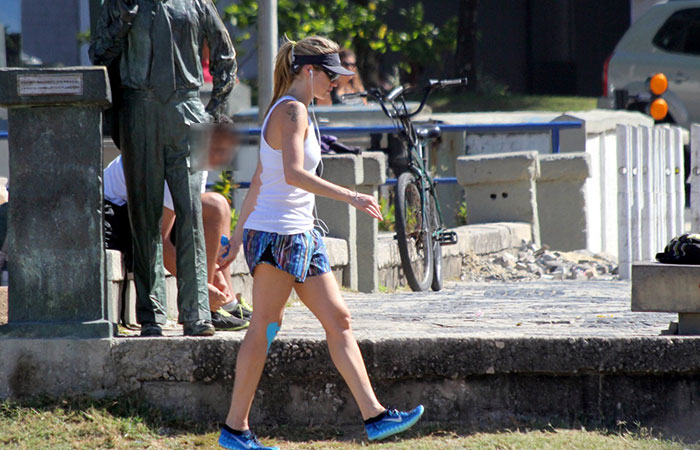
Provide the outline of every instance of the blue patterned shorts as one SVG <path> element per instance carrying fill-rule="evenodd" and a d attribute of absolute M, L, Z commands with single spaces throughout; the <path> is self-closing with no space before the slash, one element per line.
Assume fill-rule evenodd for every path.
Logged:
<path fill-rule="evenodd" d="M 286 235 L 249 229 L 244 229 L 243 245 L 245 256 L 251 275 L 253 274 L 256 266 L 260 263 L 270 264 L 294 276 L 296 282 L 303 283 L 307 276 L 314 276 L 329 272 L 331 268 L 325 244 L 322 237 L 315 229 L 298 234 Z"/>

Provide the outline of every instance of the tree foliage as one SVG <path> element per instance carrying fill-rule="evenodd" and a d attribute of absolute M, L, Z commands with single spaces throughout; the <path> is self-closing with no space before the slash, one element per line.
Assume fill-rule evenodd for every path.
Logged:
<path fill-rule="evenodd" d="M 278 0 L 278 26 L 280 35 L 285 35 L 295 41 L 311 35 L 323 35 L 356 52 L 361 73 L 372 82 L 377 75 L 376 70 L 383 57 L 394 56 L 403 76 L 413 80 L 429 71 L 433 74 L 441 74 L 450 69 L 445 66 L 445 61 L 451 60 L 456 48 L 457 17 L 453 18 L 440 28 L 425 20 L 423 4 L 419 2 L 409 8 L 404 8 L 394 11 L 392 0 L 336 0 L 332 2 L 321 0 L 310 0 L 303 2 L 292 0 Z M 234 36 L 234 45 L 251 38 L 250 29 L 256 25 L 258 2 L 254 0 L 239 0 L 224 9 L 224 20 L 229 21 L 238 32 Z"/>

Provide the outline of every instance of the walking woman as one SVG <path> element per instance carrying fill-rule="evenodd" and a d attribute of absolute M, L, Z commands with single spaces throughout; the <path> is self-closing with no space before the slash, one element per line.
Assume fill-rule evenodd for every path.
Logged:
<path fill-rule="evenodd" d="M 281 325 L 284 307 L 293 288 L 301 300 L 319 320 L 324 328 L 332 360 L 346 382 L 360 409 L 369 439 L 376 440 L 404 431 L 417 422 L 424 410 L 420 405 L 409 412 L 386 409 L 377 399 L 370 382 L 360 350 L 352 333 L 350 315 L 331 270 L 323 239 L 314 228 L 314 211 L 315 195 L 320 195 L 348 203 L 375 218 L 381 219 L 380 209 L 374 197 L 356 192 L 323 180 L 314 173 L 322 157 L 316 130 L 310 120 L 307 109 L 313 98 L 327 98 L 340 75 L 353 75 L 340 64 L 337 44 L 323 37 L 313 36 L 297 42 L 285 42 L 277 55 L 274 73 L 274 95 L 262 126 L 259 162 L 241 209 L 238 225 L 231 239 L 230 248 L 224 248 L 219 262 L 222 267 L 228 267 L 242 245 L 253 280 L 253 314 L 248 331 L 238 353 L 231 406 L 219 440 L 220 446 L 230 449 L 276 449 L 261 444 L 250 430 L 248 421 L 249 413 L 270 345 Z"/>

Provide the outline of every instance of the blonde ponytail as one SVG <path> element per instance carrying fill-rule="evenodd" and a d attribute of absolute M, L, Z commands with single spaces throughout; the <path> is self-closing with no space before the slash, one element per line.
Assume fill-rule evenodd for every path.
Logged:
<path fill-rule="evenodd" d="M 276 57 L 273 77 L 274 81 L 273 97 L 267 108 L 265 115 L 269 113 L 270 109 L 290 88 L 297 75 L 292 68 L 292 55 L 312 55 L 338 53 L 340 49 L 336 43 L 329 39 L 319 36 L 311 36 L 303 39 L 298 42 L 288 40 L 281 46 Z"/>

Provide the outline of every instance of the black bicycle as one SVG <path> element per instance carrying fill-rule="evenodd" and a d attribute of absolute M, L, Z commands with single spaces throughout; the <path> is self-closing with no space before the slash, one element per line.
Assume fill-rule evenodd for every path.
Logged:
<path fill-rule="evenodd" d="M 379 89 L 372 89 L 362 93 L 346 95 L 345 97 L 368 97 L 378 102 L 386 116 L 390 118 L 396 127 L 395 143 L 401 148 L 399 152 L 390 152 L 388 163 L 397 177 L 395 196 L 395 228 L 403 270 L 409 285 L 413 291 L 425 291 L 429 287 L 438 292 L 443 286 L 441 245 L 457 244 L 457 233 L 444 228 L 441 210 L 435 188 L 436 184 L 429 171 L 428 156 L 430 143 L 441 136 L 441 130 L 438 124 L 420 125 L 414 124 L 412 119 L 422 111 L 432 91 L 443 87 L 466 86 L 467 78 L 447 80 L 429 80 L 427 84 L 418 88 L 399 86 L 387 93 Z M 412 112 L 408 110 L 405 95 L 423 91 L 420 106 Z"/>

